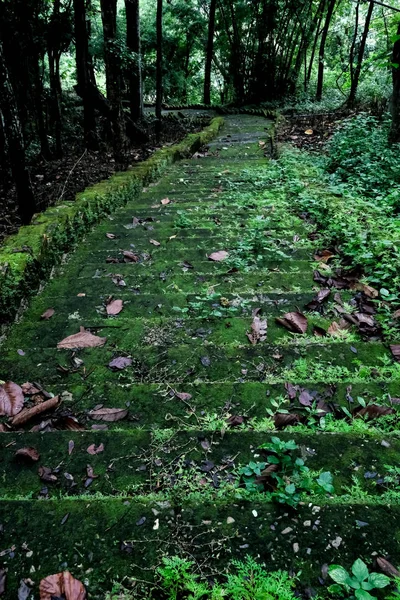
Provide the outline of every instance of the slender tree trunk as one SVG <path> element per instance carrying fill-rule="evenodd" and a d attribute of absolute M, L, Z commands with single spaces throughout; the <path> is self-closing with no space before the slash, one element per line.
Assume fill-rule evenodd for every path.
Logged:
<path fill-rule="evenodd" d="M 157 47 L 156 70 L 156 128 L 157 138 L 161 137 L 160 136 L 162 125 L 162 113 L 163 91 L 163 0 L 157 0 L 157 20 L 156 24 L 157 38 Z"/>
<path fill-rule="evenodd" d="M 14 92 L 9 78 L 7 66 L 5 60 L 1 38 L 0 39 L 0 109 L 3 117 L 4 125 L 4 131 L 6 138 L 12 174 L 17 193 L 18 209 L 23 224 L 28 224 L 37 208 L 26 165 L 24 141 L 17 107 Z"/>
<path fill-rule="evenodd" d="M 116 36 L 117 0 L 100 0 L 103 30 L 105 53 L 106 83 L 107 95 L 107 99 L 110 105 L 111 113 L 112 141 L 115 160 L 120 163 L 124 161 L 124 152 L 126 143 L 125 134 L 125 122 L 122 103 L 122 76 L 120 58 L 115 46 Z"/>
<path fill-rule="evenodd" d="M 400 143 L 400 24 L 399 22 L 397 32 L 397 39 L 394 44 L 393 50 L 392 61 L 393 66 L 392 69 L 393 88 L 392 103 L 392 123 L 389 138 L 390 143 Z"/>
<path fill-rule="evenodd" d="M 356 99 L 357 92 L 365 50 L 367 40 L 369 32 L 372 15 L 374 7 L 374 1 L 370 0 L 363 33 L 358 54 L 356 68 L 354 69 L 349 97 L 347 103 L 350 108 L 354 107 Z"/>
<path fill-rule="evenodd" d="M 142 80 L 141 55 L 140 15 L 139 8 L 139 0 L 125 0 L 126 15 L 127 37 L 126 36 L 127 47 L 135 56 L 133 65 L 130 65 L 130 71 L 128 76 L 130 107 L 130 114 L 133 121 L 137 121 L 143 117 L 143 103 Z"/>
<path fill-rule="evenodd" d="M 318 79 L 317 83 L 316 100 L 319 101 L 322 99 L 323 86 L 324 78 L 324 70 L 325 48 L 328 34 L 332 18 L 336 3 L 336 0 L 329 0 L 325 22 L 324 27 L 322 33 L 319 54 Z"/>
<path fill-rule="evenodd" d="M 214 48 L 215 23 L 216 13 L 217 0 L 211 0 L 210 7 L 209 19 L 208 28 L 208 36 L 205 67 L 204 92 L 204 105 L 211 105 L 211 77 Z"/>
<path fill-rule="evenodd" d="M 51 153 L 47 134 L 47 130 L 43 113 L 43 83 L 40 68 L 40 61 L 41 59 L 39 53 L 35 51 L 32 57 L 33 79 L 33 89 L 34 101 L 36 117 L 37 131 L 40 143 L 41 153 L 42 157 L 48 160 L 51 158 Z"/>
<path fill-rule="evenodd" d="M 307 88 L 309 85 L 310 81 L 316 53 L 318 42 L 319 37 L 321 33 L 321 27 L 323 18 L 323 14 L 325 5 L 325 0 L 322 0 L 322 8 L 321 13 L 319 17 L 315 33 L 314 41 L 312 47 L 311 54 L 308 67 L 307 76 Z"/>
<path fill-rule="evenodd" d="M 53 123 L 55 131 L 56 149 L 56 155 L 59 159 L 63 154 L 62 147 L 61 105 L 61 84 L 59 76 L 59 64 L 61 52 L 60 49 L 60 40 L 57 35 L 53 36 L 50 31 L 48 35 L 48 47 L 47 51 L 48 55 L 51 102 L 51 119 Z M 60 17 L 60 0 L 54 0 L 52 19 L 50 23 L 50 28 L 54 27 L 56 31 L 59 31 L 58 25 Z"/>
<path fill-rule="evenodd" d="M 94 104 L 91 99 L 91 94 L 90 87 L 92 83 L 89 66 L 90 60 L 89 54 L 88 33 L 86 21 L 86 9 L 85 0 L 74 0 L 74 21 L 75 31 L 76 61 L 78 92 L 83 101 L 84 115 L 84 133 L 86 146 L 88 149 L 95 150 L 99 147 L 96 132 L 96 126 L 95 109 Z"/>

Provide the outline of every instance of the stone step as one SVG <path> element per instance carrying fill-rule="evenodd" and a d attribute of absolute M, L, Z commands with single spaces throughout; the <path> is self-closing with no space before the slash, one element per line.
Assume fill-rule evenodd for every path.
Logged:
<path fill-rule="evenodd" d="M 26 343 L 23 349 L 5 345 L 2 350 L 2 370 L 7 378 L 19 383 L 33 379 L 45 386 L 51 383 L 62 382 L 64 388 L 82 378 L 87 379 L 94 385 L 107 381 L 131 383 L 138 382 L 152 383 L 221 382 L 263 381 L 268 383 L 302 380 L 325 380 L 328 384 L 350 379 L 357 382 L 385 376 L 388 380 L 400 380 L 400 364 L 393 362 L 390 351 L 380 343 L 346 342 L 329 345 L 317 341 L 304 346 L 284 346 L 262 343 L 256 347 L 227 345 L 223 346 L 212 345 L 202 346 L 183 345 L 168 347 L 137 348 L 136 344 L 127 343 L 122 331 L 118 344 L 107 344 L 101 348 L 84 349 L 79 351 L 35 348 Z M 122 374 L 113 372 L 108 366 L 109 362 L 121 355 L 131 355 L 133 362 Z M 72 359 L 73 355 L 83 361 L 78 369 Z M 79 323 L 75 330 L 79 333 Z"/>
<path fill-rule="evenodd" d="M 183 499 L 161 501 L 156 499 L 106 498 L 55 499 L 46 501 L 30 500 L 0 500 L 0 520 L 2 527 L 3 566 L 7 569 L 7 596 L 15 599 L 23 574 L 36 580 L 69 568 L 75 577 L 84 582 L 93 598 L 103 598 L 105 590 L 111 588 L 112 582 L 133 578 L 152 580 L 155 570 L 164 556 L 189 555 L 201 564 L 204 574 L 222 573 L 233 559 L 244 560 L 249 554 L 261 557 L 265 570 L 281 569 L 298 573 L 302 586 L 315 587 L 321 574 L 321 564 L 351 565 L 360 556 L 369 564 L 378 556 L 389 556 L 394 564 L 400 563 L 399 545 L 392 542 L 400 536 L 400 507 L 393 503 L 389 511 L 385 505 L 360 501 L 331 503 L 318 501 L 300 506 L 297 512 L 260 500 L 243 500 L 226 496 L 210 501 L 203 491 L 196 501 Z"/>
<path fill-rule="evenodd" d="M 329 471 L 333 477 L 334 495 L 336 499 L 347 493 L 347 489 L 356 479 L 361 490 L 376 498 L 386 492 L 386 487 L 376 483 L 388 474 L 387 465 L 395 463 L 400 449 L 400 440 L 393 434 L 363 436 L 355 434 L 319 433 L 310 438 L 309 433 L 283 432 L 276 433 L 247 431 L 225 432 L 203 430 L 151 432 L 136 429 L 121 431 L 57 431 L 46 433 L 24 433 L 23 439 L 17 432 L 0 437 L 1 456 L 0 473 L 2 484 L 1 497 L 24 496 L 40 499 L 43 495 L 43 486 L 47 488 L 46 496 L 51 498 L 63 496 L 76 497 L 82 495 L 90 496 L 100 493 L 106 496 L 159 494 L 168 497 L 175 492 L 174 486 L 190 485 L 189 493 L 207 491 L 212 496 L 220 487 L 232 492 L 241 484 L 239 469 L 251 462 L 265 462 L 268 452 L 259 448 L 275 436 L 284 441 L 294 440 L 298 447 L 290 455 L 303 459 L 307 467 L 316 473 Z M 37 461 L 15 454 L 27 448 L 35 451 Z M 92 469 L 94 477 L 86 471 L 88 463 Z M 18 479 L 18 494 L 14 489 Z M 261 494 L 254 493 L 254 501 Z M 44 473 L 42 467 L 49 469 Z"/>

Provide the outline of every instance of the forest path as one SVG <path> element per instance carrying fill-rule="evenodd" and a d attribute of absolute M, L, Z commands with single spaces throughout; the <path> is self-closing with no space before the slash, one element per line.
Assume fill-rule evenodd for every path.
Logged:
<path fill-rule="evenodd" d="M 396 385 L 384 380 L 364 382 L 360 377 L 360 364 L 369 367 L 391 358 L 382 343 L 313 336 L 313 327 L 329 327 L 335 304 L 352 301 L 350 291 L 331 296 L 313 312 L 306 308 L 321 287 L 312 280 L 317 243 L 308 237 L 313 228 L 294 213 L 292 200 L 281 183 L 280 164 L 267 158 L 269 121 L 256 116 L 227 117 L 224 129 L 205 155 L 175 163 L 161 180 L 95 228 L 27 310 L 2 347 L 1 378 L 19 383 L 34 382 L 62 399 L 60 407 L 31 431 L 0 435 L 0 552 L 0 560 L 8 569 L 10 595 L 22 577 L 37 579 L 68 567 L 97 597 L 117 579 L 136 574 L 147 580 L 164 554 L 194 556 L 202 573 L 222 571 L 231 559 L 258 555 L 268 568 L 303 569 L 302 580 L 315 583 L 323 563 L 336 562 L 347 566 L 360 555 L 371 562 L 374 552 L 400 559 L 399 548 L 391 541 L 400 535 L 400 509 L 394 504 L 389 511 L 379 503 L 379 492 L 371 486 L 369 498 L 349 498 L 344 489 L 358 475 L 363 485 L 368 472 L 377 471 L 400 455 L 399 440 L 349 429 L 348 433 L 316 433 L 315 421 L 335 405 L 347 405 L 349 396 L 373 398 L 386 392 L 396 395 Z M 259 445 L 270 441 L 274 426 L 297 421 L 300 414 L 303 424 L 298 431 L 278 431 L 281 440 L 295 440 L 310 469 L 332 472 L 335 489 L 333 500 L 321 495 L 295 509 L 273 504 L 261 494 L 233 491 L 239 465 L 260 461 Z M 81 327 L 106 340 L 102 346 L 77 350 L 56 348 L 64 338 L 78 333 Z M 298 311 L 307 314 L 308 334 L 292 333 L 274 319 Z M 17 460 L 14 453 L 21 448 L 34 448 L 41 456 L 37 462 Z M 252 343 L 249 338 L 255 313 L 269 322 L 267 332 L 255 321 Z M 110 303 L 110 299 L 123 301 L 117 316 L 106 315 L 122 303 Z M 49 308 L 55 311 L 49 320 L 40 318 Z M 300 316 L 292 318 L 302 327 Z"/>

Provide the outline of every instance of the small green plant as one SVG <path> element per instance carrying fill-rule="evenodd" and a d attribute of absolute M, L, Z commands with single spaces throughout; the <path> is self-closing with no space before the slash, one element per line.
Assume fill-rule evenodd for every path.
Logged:
<path fill-rule="evenodd" d="M 304 464 L 304 460 L 292 453 L 300 448 L 293 440 L 283 441 L 277 437 L 272 437 L 270 442 L 259 447 L 268 453 L 266 461 L 262 462 L 250 462 L 239 470 L 239 475 L 243 484 L 248 491 L 270 491 L 272 498 L 279 503 L 286 504 L 296 508 L 304 494 L 327 493 L 334 493 L 333 478 L 330 472 L 325 472 L 318 475 L 314 473 Z"/>
<path fill-rule="evenodd" d="M 227 597 L 233 600 L 294 600 L 295 597 L 293 593 L 294 582 L 286 572 L 278 571 L 274 573 L 267 573 L 264 568 L 251 557 L 247 557 L 244 562 L 232 561 L 232 565 L 236 568 L 237 574 L 229 574 L 226 586 Z"/>
<path fill-rule="evenodd" d="M 359 600 L 378 600 L 370 592 L 376 589 L 381 589 L 387 587 L 391 580 L 384 574 L 372 572 L 370 573 L 366 564 L 359 558 L 353 564 L 351 570 L 351 574 L 341 566 L 337 565 L 331 565 L 329 569 L 329 576 L 335 581 L 335 585 L 330 586 L 329 590 L 333 593 L 337 593 L 341 594 L 343 591 L 347 594 L 354 594 L 349 597 Z"/>

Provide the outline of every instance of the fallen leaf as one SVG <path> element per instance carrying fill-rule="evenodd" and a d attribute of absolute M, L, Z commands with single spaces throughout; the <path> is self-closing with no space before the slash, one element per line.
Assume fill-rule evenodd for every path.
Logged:
<path fill-rule="evenodd" d="M 53 472 L 51 468 L 44 466 L 40 466 L 38 472 L 39 476 L 41 480 L 47 482 L 51 482 L 53 483 L 57 481 L 57 477 Z"/>
<path fill-rule="evenodd" d="M 10 381 L 0 385 L 0 416 L 14 416 L 18 414 L 22 409 L 24 404 L 24 397 L 22 389 L 20 386 Z"/>
<path fill-rule="evenodd" d="M 65 597 L 65 600 L 86 600 L 86 592 L 83 584 L 72 576 L 70 572 L 66 571 L 55 575 L 51 575 L 41 580 L 39 587 L 40 600 L 52 600 L 58 598 Z"/>
<path fill-rule="evenodd" d="M 266 340 L 267 336 L 267 319 L 262 319 L 256 315 L 253 320 L 251 327 L 252 331 L 246 334 L 249 340 L 252 345 L 257 345 L 258 342 L 262 342 Z"/>
<path fill-rule="evenodd" d="M 74 449 L 75 445 L 74 441 L 72 440 L 70 440 L 68 444 L 68 454 L 71 455 Z"/>
<path fill-rule="evenodd" d="M 289 382 L 286 382 L 285 384 L 285 388 L 288 394 L 288 396 L 290 400 L 294 400 L 297 396 L 298 390 L 299 392 L 299 387 L 297 386 L 295 386 Z"/>
<path fill-rule="evenodd" d="M 300 421 L 300 417 L 298 414 L 294 413 L 289 414 L 287 413 L 276 413 L 274 416 L 274 423 L 276 428 L 285 427 L 291 425 L 295 425 Z"/>
<path fill-rule="evenodd" d="M 90 445 L 87 449 L 87 453 L 91 454 L 92 455 L 96 455 L 104 451 L 104 445 L 102 442 L 97 448 L 95 444 Z"/>
<path fill-rule="evenodd" d="M 123 301 L 119 299 L 115 299 L 117 300 L 112 300 L 108 303 L 106 307 L 106 311 L 108 316 L 116 316 L 122 312 L 123 308 Z"/>
<path fill-rule="evenodd" d="M 228 418 L 227 419 L 227 423 L 232 427 L 240 426 L 241 425 L 245 423 L 246 417 L 239 415 L 233 415 Z"/>
<path fill-rule="evenodd" d="M 200 359 L 203 366 L 208 367 L 211 365 L 211 360 L 208 356 L 204 356 Z"/>
<path fill-rule="evenodd" d="M 111 233 L 106 233 L 106 237 L 109 239 L 115 239 L 116 237 L 116 235 Z"/>
<path fill-rule="evenodd" d="M 395 311 L 392 316 L 395 319 L 400 319 L 400 309 L 396 311 Z"/>
<path fill-rule="evenodd" d="M 380 292 L 371 286 L 359 282 L 355 282 L 352 286 L 351 284 L 351 289 L 357 291 L 362 291 L 368 297 L 374 299 L 378 297 Z"/>
<path fill-rule="evenodd" d="M 323 250 L 322 252 L 318 253 L 314 256 L 314 260 L 320 262 L 327 263 L 331 258 L 335 256 L 333 253 L 327 250 Z"/>
<path fill-rule="evenodd" d="M 28 581 L 33 584 L 32 580 L 27 580 L 21 579 L 19 588 L 18 589 L 18 600 L 27 600 L 32 590 L 32 587 L 26 582 Z"/>
<path fill-rule="evenodd" d="M 300 394 L 299 396 L 299 400 L 300 404 L 304 406 L 311 407 L 313 402 L 313 397 L 307 390 L 303 390 Z"/>
<path fill-rule="evenodd" d="M 25 409 L 20 412 L 13 418 L 12 423 L 13 427 L 19 426 L 25 423 L 36 416 L 42 413 L 53 409 L 57 407 L 59 403 L 59 397 L 57 396 L 38 404 L 30 408 Z"/>
<path fill-rule="evenodd" d="M 152 245 L 159 247 L 157 246 L 161 246 L 161 243 L 153 239 L 151 239 L 149 240 L 151 244 L 154 244 Z"/>
<path fill-rule="evenodd" d="M 400 362 L 400 345 L 392 345 L 391 344 L 390 349 L 394 358 L 397 362 Z M 0 397 L 0 408 L 1 406 L 1 395 Z"/>
<path fill-rule="evenodd" d="M 392 415 L 395 411 L 393 408 L 385 406 L 374 404 L 370 404 L 365 407 L 358 407 L 352 412 L 356 417 L 360 417 L 365 416 L 371 419 L 375 419 L 383 416 Z"/>
<path fill-rule="evenodd" d="M 218 251 L 213 253 L 208 256 L 208 259 L 213 261 L 216 262 L 220 262 L 225 260 L 229 257 L 229 253 L 225 251 Z"/>
<path fill-rule="evenodd" d="M 132 359 L 128 357 L 115 357 L 108 365 L 108 367 L 114 370 L 122 370 L 132 365 Z"/>
<path fill-rule="evenodd" d="M 139 262 L 139 256 L 136 254 L 130 251 L 123 251 L 124 261 L 127 262 L 132 262 L 136 263 Z"/>
<path fill-rule="evenodd" d="M 171 200 L 169 198 L 165 198 L 161 200 L 161 205 L 167 205 L 171 203 Z"/>
<path fill-rule="evenodd" d="M 329 297 L 331 293 L 330 289 L 324 288 L 326 289 L 321 289 L 315 297 L 307 304 L 305 308 L 308 310 L 313 311 L 317 310 Z"/>
<path fill-rule="evenodd" d="M 314 131 L 312 129 L 308 129 L 304 131 L 305 134 L 311 136 L 309 135 L 313 135 Z"/>
<path fill-rule="evenodd" d="M 55 310 L 53 308 L 49 308 L 42 314 L 40 318 L 43 320 L 48 320 L 55 314 Z"/>
<path fill-rule="evenodd" d="M 391 563 L 382 557 L 378 557 L 377 560 L 377 564 L 383 573 L 390 577 L 394 577 L 399 578 L 400 574 L 399 570 L 394 567 Z"/>
<path fill-rule="evenodd" d="M 69 336 L 57 344 L 57 349 L 78 349 L 99 347 L 104 346 L 107 340 L 107 337 L 102 338 L 94 335 L 87 331 L 86 331 L 84 327 L 80 327 L 80 332 L 76 334 Z"/>
<path fill-rule="evenodd" d="M 290 312 L 292 313 L 287 313 L 281 318 L 277 318 L 276 321 L 290 331 L 296 333 L 304 334 L 307 330 L 308 324 L 307 318 L 303 314 L 299 312 Z"/>
<path fill-rule="evenodd" d="M 128 410 L 119 408 L 103 408 L 91 411 L 87 414 L 94 420 L 97 420 L 109 422 L 114 422 L 119 421 L 125 418 L 128 414 Z"/>
<path fill-rule="evenodd" d="M 6 585 L 7 571 L 6 569 L 0 569 L 0 596 L 4 594 L 6 589 Z"/>
<path fill-rule="evenodd" d="M 36 462 L 39 460 L 40 456 L 36 449 L 31 447 L 24 447 L 19 449 L 15 452 L 15 456 L 18 457 Z"/>
<path fill-rule="evenodd" d="M 333 321 L 335 322 L 332 322 L 327 331 L 328 334 L 334 337 L 339 337 L 342 335 L 343 331 L 345 331 L 349 329 L 349 323 L 348 323 L 343 319 L 342 318 L 339 322 Z"/>
<path fill-rule="evenodd" d="M 183 401 L 187 401 L 191 400 L 192 396 L 191 394 L 187 393 L 180 393 L 176 391 L 174 391 L 174 395 L 179 399 Z"/>
<path fill-rule="evenodd" d="M 24 396 L 27 396 L 39 394 L 42 392 L 35 385 L 29 382 L 25 382 L 21 387 Z"/>

